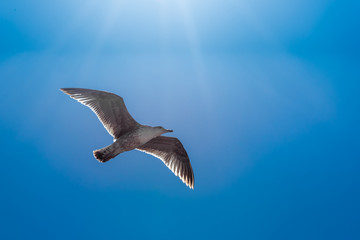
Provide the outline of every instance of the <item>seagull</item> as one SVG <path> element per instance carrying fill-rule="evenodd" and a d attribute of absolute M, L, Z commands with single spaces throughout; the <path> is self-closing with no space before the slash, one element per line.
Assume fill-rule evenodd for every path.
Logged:
<path fill-rule="evenodd" d="M 123 152 L 130 151 L 135 149 L 157 157 L 177 176 L 190 188 L 194 190 L 194 173 L 187 153 L 182 144 L 178 139 L 173 137 L 161 136 L 163 133 L 174 132 L 159 126 L 154 127 L 142 125 L 135 121 L 126 108 L 123 98 L 110 92 L 95 90 L 80 88 L 61 88 L 60 90 L 82 104 L 88 107 L 96 114 L 98 118 L 110 135 L 114 138 L 113 143 L 103 148 L 93 151 L 93 155 L 98 161 L 103 163 L 108 161 Z"/>

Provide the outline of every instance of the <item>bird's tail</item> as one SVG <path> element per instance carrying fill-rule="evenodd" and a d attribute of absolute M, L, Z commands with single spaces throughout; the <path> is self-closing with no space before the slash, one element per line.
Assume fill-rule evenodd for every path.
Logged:
<path fill-rule="evenodd" d="M 116 148 L 115 148 L 114 144 L 112 144 L 108 146 L 101 149 L 100 149 L 93 151 L 93 154 L 96 159 L 101 162 L 105 162 L 113 158 L 119 154 L 114 153 Z"/>

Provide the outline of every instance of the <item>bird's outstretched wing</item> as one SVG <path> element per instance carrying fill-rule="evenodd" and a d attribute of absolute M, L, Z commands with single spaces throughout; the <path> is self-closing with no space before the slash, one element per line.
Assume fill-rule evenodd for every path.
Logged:
<path fill-rule="evenodd" d="M 131 129 L 138 124 L 132 117 L 127 110 L 123 98 L 115 94 L 103 91 L 94 90 L 78 88 L 61 88 L 60 90 L 67 94 L 72 98 L 78 101 L 84 105 L 88 107 L 95 113 L 106 129 L 114 138 L 117 138 L 124 133 Z"/>
<path fill-rule="evenodd" d="M 167 167 L 186 184 L 189 188 L 194 189 L 194 176 L 193 171 L 188 155 L 180 141 L 177 138 L 161 136 L 157 136 L 159 137 L 154 138 L 142 146 L 136 149 L 152 155 L 162 160 Z"/>

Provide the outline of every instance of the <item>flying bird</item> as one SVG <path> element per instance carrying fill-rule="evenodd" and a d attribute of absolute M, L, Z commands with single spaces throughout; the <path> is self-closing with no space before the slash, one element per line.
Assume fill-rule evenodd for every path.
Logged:
<path fill-rule="evenodd" d="M 94 158 L 103 163 L 108 161 L 123 152 L 135 149 L 152 155 L 162 160 L 164 164 L 190 188 L 194 190 L 194 173 L 187 153 L 182 144 L 178 139 L 173 137 L 161 136 L 163 133 L 174 132 L 171 130 L 167 130 L 160 126 L 154 127 L 142 125 L 135 121 L 129 113 L 125 105 L 123 98 L 113 93 L 103 91 L 79 88 L 61 88 L 60 90 L 71 97 L 89 108 L 96 114 L 98 118 L 110 135 L 114 138 L 113 143 L 103 148 L 93 151 Z"/>

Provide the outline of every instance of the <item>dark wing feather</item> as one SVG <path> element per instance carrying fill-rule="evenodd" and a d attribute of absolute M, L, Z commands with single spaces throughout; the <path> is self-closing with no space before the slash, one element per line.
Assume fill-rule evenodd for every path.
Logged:
<path fill-rule="evenodd" d="M 61 88 L 60 90 L 67 94 L 72 98 L 78 101 L 84 105 L 88 107 L 95 113 L 106 129 L 114 138 L 118 138 L 121 135 L 134 127 L 138 124 L 131 116 L 128 112 L 122 97 L 109 92 L 94 90 L 78 88 Z"/>
<path fill-rule="evenodd" d="M 194 188 L 194 176 L 191 164 L 188 156 L 186 151 L 181 143 L 177 138 L 161 136 L 157 136 L 159 137 L 154 138 L 142 146 L 136 149 L 152 155 L 162 160 L 166 166 L 188 186 L 192 189 Z"/>

